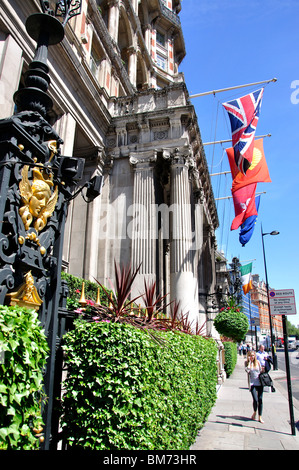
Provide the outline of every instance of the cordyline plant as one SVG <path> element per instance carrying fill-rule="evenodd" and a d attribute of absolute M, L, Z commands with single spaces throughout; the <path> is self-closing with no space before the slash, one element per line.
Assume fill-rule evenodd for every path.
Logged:
<path fill-rule="evenodd" d="M 165 329 L 183 331 L 184 333 L 196 335 L 203 335 L 204 328 L 206 322 L 200 326 L 199 324 L 199 320 L 197 319 L 195 328 L 193 328 L 193 321 L 189 321 L 189 312 L 184 313 L 180 308 L 180 302 L 175 301 L 171 302 L 170 310 L 171 314 L 169 319 L 166 318 L 161 321 Z"/>
<path fill-rule="evenodd" d="M 107 305 L 93 305 L 91 314 L 83 315 L 90 321 L 100 321 L 128 323 L 136 327 L 146 329 L 151 334 L 151 330 L 173 330 L 182 331 L 189 334 L 193 334 L 202 335 L 204 324 L 200 327 L 197 320 L 196 328 L 192 329 L 192 323 L 188 318 L 188 313 L 183 314 L 180 308 L 180 303 L 175 301 L 162 305 L 167 295 L 157 294 L 156 282 L 147 283 L 144 279 L 144 286 L 145 292 L 130 300 L 129 299 L 134 281 L 141 265 L 133 271 L 131 265 L 119 267 L 114 261 L 115 275 L 115 289 L 112 284 L 112 295 L 100 282 L 95 281 L 100 285 L 107 300 Z M 170 318 L 163 317 L 164 314 L 163 309 L 170 306 L 171 313 Z M 145 307 L 142 309 L 136 306 L 136 301 L 142 297 Z"/>
<path fill-rule="evenodd" d="M 134 308 L 134 304 L 141 295 L 138 296 L 131 300 L 129 298 L 132 288 L 133 283 L 140 268 L 140 266 L 133 272 L 131 266 L 123 267 L 125 266 L 119 267 L 114 262 L 115 272 L 115 279 L 116 287 L 112 286 L 112 293 L 109 293 L 107 289 L 98 281 L 95 281 L 101 286 L 104 295 L 108 301 L 107 305 L 93 306 L 94 311 L 92 320 L 101 320 L 120 321 L 124 318 L 130 317 Z"/>
<path fill-rule="evenodd" d="M 163 302 L 167 295 L 167 294 L 163 296 L 160 294 L 157 295 L 156 282 L 154 281 L 149 284 L 147 282 L 144 278 L 144 284 L 145 292 L 142 297 L 144 301 L 147 318 L 146 319 L 148 323 L 154 320 L 157 321 L 157 314 L 163 314 L 163 308 L 165 308 L 172 303 L 171 302 L 168 304 L 163 306 Z"/>
<path fill-rule="evenodd" d="M 135 302 L 142 297 L 142 294 L 130 300 L 129 299 L 134 281 L 141 265 L 133 271 L 130 265 L 126 267 L 118 267 L 114 262 L 115 272 L 115 290 L 113 285 L 112 288 L 113 295 L 110 294 L 102 284 L 97 281 L 103 290 L 104 294 L 109 301 L 108 305 L 93 306 L 94 313 L 91 319 L 94 321 L 102 321 L 128 323 L 138 328 L 147 329 L 148 333 L 155 339 L 161 342 L 161 339 L 156 338 L 150 330 L 157 329 L 155 323 L 157 319 L 153 315 L 155 308 L 164 298 L 160 296 L 156 297 L 153 295 L 154 287 L 145 285 L 145 291 L 144 298 L 148 300 L 148 304 L 145 308 L 147 315 L 140 316 L 140 308 L 136 306 Z"/>
<path fill-rule="evenodd" d="M 189 312 L 183 314 L 182 310 L 180 310 L 180 302 L 174 300 L 170 306 L 170 318 L 164 318 L 160 320 L 160 328 L 171 330 L 175 330 L 182 331 L 186 333 L 191 333 L 192 327 L 191 323 L 188 319 Z"/>

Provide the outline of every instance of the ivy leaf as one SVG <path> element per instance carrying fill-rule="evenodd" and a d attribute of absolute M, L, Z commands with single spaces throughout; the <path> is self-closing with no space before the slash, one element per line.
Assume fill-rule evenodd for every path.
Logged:
<path fill-rule="evenodd" d="M 43 397 L 42 382 L 43 378 L 42 371 L 45 366 L 46 358 L 49 349 L 45 335 L 40 326 L 37 313 L 27 308 L 0 306 L 0 336 L 2 348 L 5 352 L 5 363 L 0 366 L 1 379 L 0 392 L 0 400 L 7 423 L 7 427 L 0 430 L 0 448 L 11 450 L 26 450 L 35 449 L 38 441 L 31 433 L 29 419 L 41 419 L 41 403 L 40 398 Z"/>
<path fill-rule="evenodd" d="M 0 394 L 0 404 L 4 407 L 6 407 L 8 402 L 8 399 L 6 394 L 5 396 Z"/>
<path fill-rule="evenodd" d="M 11 406 L 7 409 L 7 410 L 6 414 L 9 415 L 15 416 L 15 408 Z"/>
<path fill-rule="evenodd" d="M 8 433 L 8 429 L 6 428 L 0 428 L 0 438 L 1 438 L 5 441 L 7 437 Z"/>
<path fill-rule="evenodd" d="M 11 347 L 12 351 L 14 351 L 19 345 L 20 344 L 19 341 L 17 341 L 13 339 L 9 339 L 9 344 Z"/>
<path fill-rule="evenodd" d="M 140 398 L 139 398 L 135 400 L 134 399 L 134 404 L 138 406 L 139 407 L 143 406 L 142 405 Z"/>

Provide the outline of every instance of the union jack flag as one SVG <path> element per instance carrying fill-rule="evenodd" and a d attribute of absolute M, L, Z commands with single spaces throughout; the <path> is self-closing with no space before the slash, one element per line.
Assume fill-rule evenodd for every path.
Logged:
<path fill-rule="evenodd" d="M 223 104 L 224 107 L 227 111 L 230 119 L 232 134 L 232 141 L 234 149 L 234 155 L 236 164 L 240 172 L 245 175 L 252 162 L 254 146 L 255 133 L 259 116 L 263 94 L 264 88 L 261 89 L 239 98 Z"/>

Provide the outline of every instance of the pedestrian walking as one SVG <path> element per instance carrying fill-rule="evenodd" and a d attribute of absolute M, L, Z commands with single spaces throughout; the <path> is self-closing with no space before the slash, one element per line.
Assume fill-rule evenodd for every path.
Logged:
<path fill-rule="evenodd" d="M 259 349 L 256 354 L 257 359 L 265 370 L 265 372 L 269 372 L 271 368 L 271 365 L 273 365 L 273 361 L 271 356 L 265 351 L 264 345 L 260 344 Z"/>
<path fill-rule="evenodd" d="M 251 417 L 252 421 L 256 419 L 256 413 L 258 410 L 259 419 L 258 417 L 259 422 L 263 423 L 262 417 L 263 405 L 263 387 L 261 383 L 259 378 L 259 374 L 265 370 L 257 359 L 255 351 L 250 351 L 247 355 L 247 359 L 245 362 L 245 370 L 248 375 L 248 381 L 249 389 L 252 395 L 253 401 L 253 409 L 254 411 Z"/>
<path fill-rule="evenodd" d="M 265 350 L 264 345 L 260 344 L 259 347 L 259 349 L 256 354 L 257 359 L 260 363 L 262 367 L 265 367 L 265 362 L 269 356 L 267 352 Z"/>

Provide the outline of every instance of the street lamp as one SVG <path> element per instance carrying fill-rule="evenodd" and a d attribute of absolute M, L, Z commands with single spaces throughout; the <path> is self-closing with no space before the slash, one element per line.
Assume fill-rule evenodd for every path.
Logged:
<path fill-rule="evenodd" d="M 7 119 L 0 120 L 0 219 L 2 223 L 0 229 L 0 242 L 1 246 L 0 255 L 0 303 L 3 305 L 9 302 L 10 295 L 24 285 L 27 293 L 27 279 L 31 279 L 42 301 L 38 313 L 49 347 L 49 352 L 44 377 L 44 387 L 47 401 L 41 404 L 43 419 L 45 424 L 43 448 L 47 450 L 56 444 L 59 426 L 58 417 L 54 410 L 57 384 L 60 380 L 61 369 L 57 362 L 59 357 L 57 340 L 64 322 L 63 290 L 61 286 L 62 256 L 64 231 L 69 201 L 83 173 L 85 159 L 61 155 L 60 146 L 63 142 L 56 131 L 47 120 L 47 116 L 53 105 L 52 98 L 46 93 L 50 84 L 49 69 L 47 62 L 49 47 L 59 43 L 63 40 L 65 27 L 68 21 L 81 12 L 82 0 L 40 0 L 41 11 L 28 16 L 25 25 L 28 34 L 37 44 L 33 59 L 24 75 L 24 85 L 13 95 L 17 113 Z M 99 192 L 102 184 L 101 177 L 97 175 L 87 184 L 86 198 L 89 203 Z M 37 192 L 47 201 L 40 201 L 40 210 L 32 210 L 32 200 L 37 200 Z M 25 295 L 22 301 L 29 302 Z"/>
<path fill-rule="evenodd" d="M 81 8 L 82 0 L 39 0 L 43 13 L 36 13 L 31 15 L 27 18 L 25 26 L 29 36 L 37 42 L 37 46 L 34 58 L 25 74 L 25 87 L 18 90 L 14 95 L 14 100 L 16 104 L 18 112 L 29 111 L 38 112 L 45 118 L 47 113 L 53 105 L 51 98 L 46 93 L 50 83 L 50 79 L 48 74 L 49 70 L 47 63 L 48 53 L 48 47 L 60 43 L 64 37 L 64 28 L 67 22 L 73 17 L 81 14 Z"/>
<path fill-rule="evenodd" d="M 273 366 L 274 370 L 277 370 L 277 365 L 276 356 L 274 350 L 273 338 L 272 325 L 272 321 L 270 308 L 269 289 L 268 278 L 267 271 L 266 258 L 265 254 L 264 241 L 263 237 L 267 235 L 279 235 L 279 231 L 274 231 L 267 233 L 263 233 L 262 226 L 261 227 L 262 245 L 263 249 L 264 265 L 265 269 L 266 283 L 267 294 L 268 304 L 269 319 L 270 331 L 271 346 L 273 361 Z"/>
<path fill-rule="evenodd" d="M 241 265 L 239 260 L 236 256 L 232 259 L 232 263 L 230 263 L 231 271 L 230 269 L 231 275 L 231 283 L 230 296 L 235 299 L 238 303 L 240 302 L 242 297 L 241 294 L 241 290 L 242 282 L 240 278 L 240 267 Z"/>

